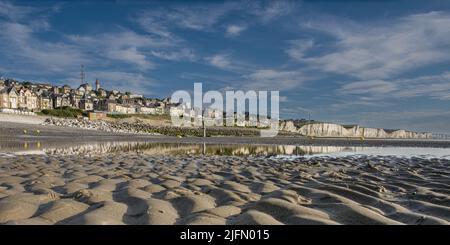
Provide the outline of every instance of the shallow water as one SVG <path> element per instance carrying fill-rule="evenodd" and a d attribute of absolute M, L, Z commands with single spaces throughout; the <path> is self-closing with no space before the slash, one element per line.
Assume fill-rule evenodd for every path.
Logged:
<path fill-rule="evenodd" d="M 4 142 L 0 141 L 0 154 L 5 156 L 12 155 L 28 155 L 32 154 L 51 155 L 97 155 L 122 152 L 129 152 L 159 155 L 199 155 L 197 154 L 212 155 L 247 156 L 262 156 L 282 158 L 291 158 L 317 156 L 333 156 L 370 155 L 389 156 L 410 157 L 435 158 L 443 158 L 450 159 L 450 148 L 414 147 L 366 147 L 344 146 L 321 146 L 299 145 L 272 145 L 228 144 L 200 144 L 178 143 L 157 143 L 135 142 L 96 142 L 80 144 L 67 144 L 63 145 L 44 143 L 37 141 L 32 141 L 24 143 L 10 142 Z"/>

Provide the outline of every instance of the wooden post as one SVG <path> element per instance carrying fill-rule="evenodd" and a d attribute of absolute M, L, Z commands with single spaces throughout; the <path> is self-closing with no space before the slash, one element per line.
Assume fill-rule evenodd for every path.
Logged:
<path fill-rule="evenodd" d="M 202 111 L 202 120 L 203 134 L 203 138 L 206 138 L 206 128 L 204 120 L 204 108 Z"/>

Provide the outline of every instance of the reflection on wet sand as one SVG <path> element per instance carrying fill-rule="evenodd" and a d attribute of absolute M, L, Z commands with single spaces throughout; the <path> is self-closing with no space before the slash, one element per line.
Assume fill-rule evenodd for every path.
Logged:
<path fill-rule="evenodd" d="M 27 143 L 4 144 L 0 146 L 0 151 L 18 154 L 36 154 L 59 155 L 97 155 L 118 152 L 131 152 L 155 155 L 175 155 L 183 154 L 194 155 L 198 154 L 213 155 L 247 156 L 247 155 L 262 156 L 285 155 L 308 155 L 322 153 L 349 152 L 355 152 L 364 149 L 363 147 L 316 146 L 273 145 L 229 145 L 203 144 L 191 144 L 155 143 L 131 142 L 112 142 L 92 143 L 77 145 L 60 146 L 52 147 L 44 146 L 39 142 L 25 142 Z"/>
<path fill-rule="evenodd" d="M 65 144 L 49 144 L 48 142 L 42 143 L 38 141 L 21 143 L 13 142 L 4 142 L 0 141 L 0 155 L 34 155 L 38 154 L 45 155 L 70 155 L 93 156 L 117 153 L 135 153 L 153 155 L 213 155 L 236 156 L 261 156 L 289 158 L 299 156 L 333 156 L 360 155 L 383 155 L 409 157 L 413 156 L 426 157 L 428 158 L 433 157 L 450 159 L 450 149 L 446 148 L 395 147 L 366 147 L 344 146 L 323 146 L 301 145 L 262 145 L 240 144 L 217 144 L 167 143 L 133 142 L 95 142 L 80 144 L 67 143 Z"/>

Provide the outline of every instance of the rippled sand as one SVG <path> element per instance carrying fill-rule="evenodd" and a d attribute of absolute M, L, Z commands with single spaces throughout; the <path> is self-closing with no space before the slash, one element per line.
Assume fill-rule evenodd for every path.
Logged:
<path fill-rule="evenodd" d="M 362 157 L 318 158 L 289 160 L 254 157 L 206 156 L 155 156 L 128 153 L 94 157 L 68 156 L 21 156 L 0 158 L 0 223 L 7 224 L 450 224 L 450 160 L 434 159 L 379 157 Z"/>

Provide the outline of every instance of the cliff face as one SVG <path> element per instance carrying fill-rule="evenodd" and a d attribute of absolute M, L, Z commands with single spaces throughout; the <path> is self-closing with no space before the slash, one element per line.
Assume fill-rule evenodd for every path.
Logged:
<path fill-rule="evenodd" d="M 280 129 L 284 131 L 299 133 L 299 134 L 307 136 L 324 137 L 353 137 L 376 138 L 412 138 L 427 139 L 432 137 L 431 133 L 414 132 L 410 131 L 402 130 L 396 130 L 387 132 L 383 129 L 375 128 L 369 128 L 359 127 L 358 125 L 347 127 L 338 124 L 328 123 L 314 123 L 305 125 L 300 127 L 296 127 L 292 121 L 280 121 Z"/>

